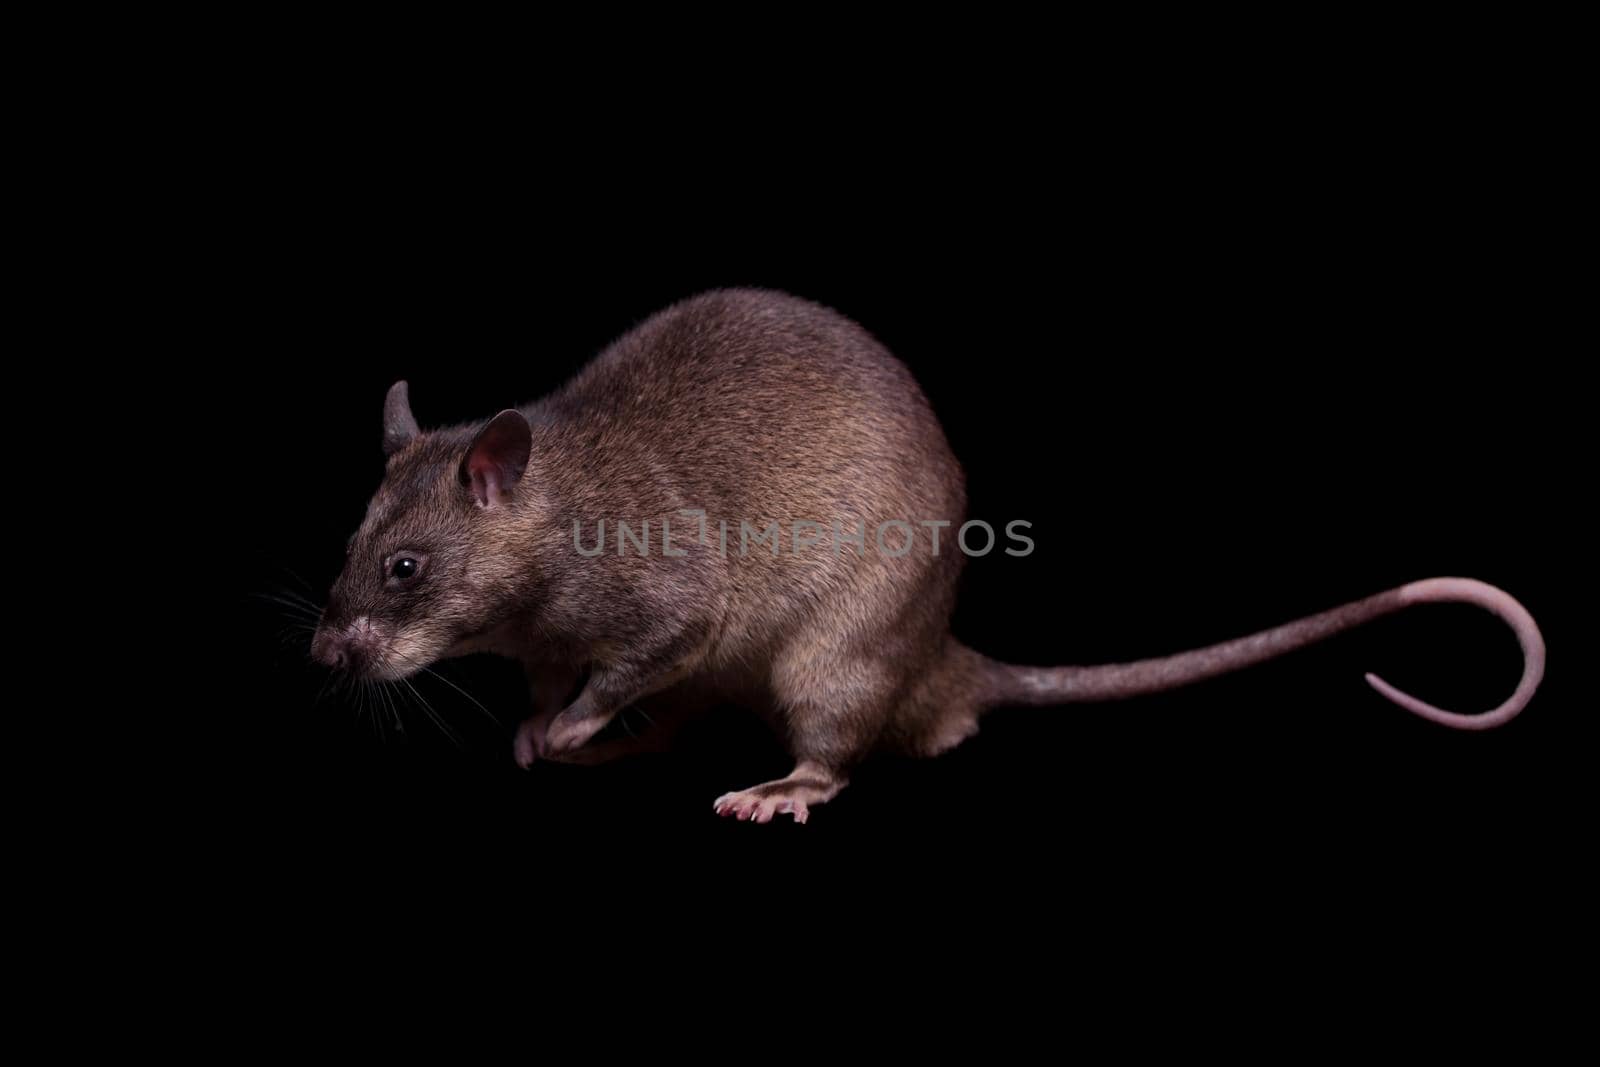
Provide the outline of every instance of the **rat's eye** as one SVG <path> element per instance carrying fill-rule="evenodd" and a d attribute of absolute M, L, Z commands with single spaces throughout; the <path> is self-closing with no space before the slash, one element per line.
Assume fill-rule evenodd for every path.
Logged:
<path fill-rule="evenodd" d="M 403 549 L 390 554 L 386 559 L 384 578 L 385 584 L 391 589 L 399 586 L 408 585 L 417 580 L 428 564 L 429 556 L 425 551 L 414 549 Z"/>

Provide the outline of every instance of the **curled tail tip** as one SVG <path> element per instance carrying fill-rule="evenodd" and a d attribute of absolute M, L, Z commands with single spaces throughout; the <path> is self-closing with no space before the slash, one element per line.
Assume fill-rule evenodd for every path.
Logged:
<path fill-rule="evenodd" d="M 1465 730 L 1484 730 L 1500 726 L 1516 717 L 1530 702 L 1543 676 L 1545 652 L 1542 636 L 1531 614 L 1517 601 L 1504 591 L 1475 579 L 1457 578 L 1438 578 L 1417 582 L 1401 588 L 1405 602 L 1467 602 L 1484 608 L 1509 625 L 1517 637 L 1523 653 L 1523 673 L 1515 692 L 1499 706 L 1482 714 L 1468 715 L 1448 711 L 1427 703 L 1396 688 L 1369 671 L 1364 677 L 1368 684 L 1391 702 L 1425 719 L 1451 728 Z"/>
<path fill-rule="evenodd" d="M 1365 679 L 1370 686 L 1389 701 L 1422 718 L 1450 728 L 1462 730 L 1486 730 L 1502 725 L 1520 713 L 1526 705 L 1527 699 L 1521 695 L 1521 690 L 1510 699 L 1493 710 L 1479 714 L 1462 714 L 1439 708 L 1399 690 L 1371 672 L 1365 674 Z"/>

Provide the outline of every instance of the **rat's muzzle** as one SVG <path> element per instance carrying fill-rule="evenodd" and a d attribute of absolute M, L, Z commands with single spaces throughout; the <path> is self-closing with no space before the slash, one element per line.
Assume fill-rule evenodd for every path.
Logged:
<path fill-rule="evenodd" d="M 311 653 L 314 660 L 332 669 L 359 674 L 366 673 L 382 659 L 382 651 L 386 641 L 368 617 L 361 616 L 342 626 L 324 623 L 318 630 L 312 642 Z"/>

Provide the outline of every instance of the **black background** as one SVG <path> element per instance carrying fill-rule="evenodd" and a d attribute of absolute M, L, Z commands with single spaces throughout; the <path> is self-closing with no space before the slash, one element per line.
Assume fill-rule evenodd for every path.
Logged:
<path fill-rule="evenodd" d="M 1425 133 L 1399 112 L 1352 128 L 1333 111 L 1289 106 L 1230 122 L 1171 98 L 1058 128 L 1048 116 L 927 139 L 921 153 L 808 131 L 802 152 L 777 140 L 752 149 L 679 128 L 675 154 L 629 145 L 630 131 L 582 148 L 497 143 L 488 129 L 308 127 L 243 160 L 245 191 L 208 239 L 220 272 L 207 288 L 219 346 L 201 384 L 222 402 L 233 444 L 193 460 L 226 465 L 216 588 L 240 611 L 198 744 L 240 727 L 242 814 L 224 829 L 265 886 L 327 886 L 330 873 L 374 865 L 411 872 L 398 894 L 414 902 L 436 883 L 472 886 L 491 915 L 559 906 L 593 872 L 643 899 L 703 880 L 736 910 L 994 895 L 1030 914 L 1064 915 L 1069 895 L 1090 893 L 1090 913 L 1128 898 L 1162 908 L 1210 897 L 1310 908 L 1319 899 L 1471 904 L 1512 871 L 1536 890 L 1555 879 L 1577 808 L 1574 640 L 1559 607 L 1571 579 L 1556 562 L 1575 510 L 1562 343 L 1551 316 L 1572 294 L 1539 252 L 1539 204 L 1482 156 L 1483 110 L 1457 125 L 1432 115 Z M 411 708 L 402 735 L 333 695 L 265 593 L 324 594 L 381 472 L 379 413 L 385 387 L 405 377 L 423 426 L 483 417 L 551 390 L 627 327 L 679 297 L 730 284 L 780 288 L 829 304 L 866 325 L 914 370 L 966 468 L 973 517 L 1032 521 L 1036 553 L 971 561 L 953 627 L 975 649 L 1017 663 L 1101 662 L 1163 654 L 1243 634 L 1425 576 L 1472 575 L 1511 591 L 1544 625 L 1550 664 L 1544 686 L 1522 718 L 1488 734 L 1453 734 L 1388 705 L 1361 681 L 1367 669 L 1432 702 L 1465 712 L 1494 706 L 1514 688 L 1521 662 L 1509 631 L 1470 606 L 1420 608 L 1286 659 L 1180 692 L 1111 706 L 996 711 L 973 741 L 936 761 L 874 761 L 805 826 L 735 824 L 712 815 L 714 797 L 785 773 L 786 755 L 755 721 L 723 708 L 670 754 L 595 768 L 513 767 L 509 739 L 525 708 L 519 669 L 508 661 L 468 660 L 442 666 L 493 718 L 429 677 L 417 684 L 459 737 L 453 742 Z M 310 897 L 335 916 L 339 895 Z"/>

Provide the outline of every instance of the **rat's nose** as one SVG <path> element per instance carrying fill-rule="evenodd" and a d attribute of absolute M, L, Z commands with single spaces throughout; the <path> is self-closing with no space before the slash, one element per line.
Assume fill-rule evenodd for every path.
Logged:
<path fill-rule="evenodd" d="M 317 662 L 336 670 L 345 670 L 349 665 L 350 659 L 348 641 L 343 635 L 325 628 L 317 632 L 313 641 L 311 650 L 312 656 Z"/>

